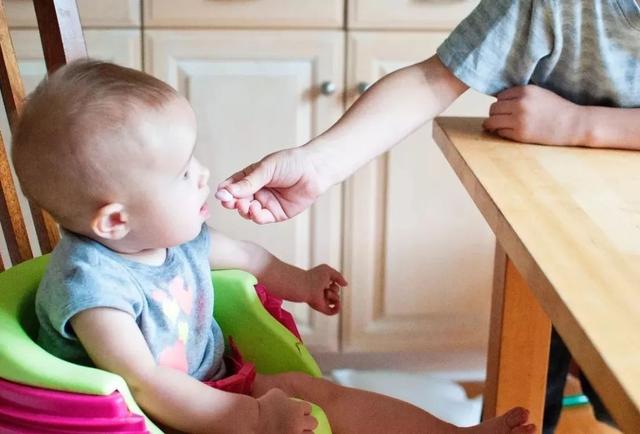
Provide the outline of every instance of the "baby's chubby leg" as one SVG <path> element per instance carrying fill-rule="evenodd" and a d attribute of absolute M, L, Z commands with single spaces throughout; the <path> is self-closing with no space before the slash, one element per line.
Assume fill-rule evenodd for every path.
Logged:
<path fill-rule="evenodd" d="M 459 433 L 478 434 L 529 434 L 534 432 L 534 425 L 526 425 L 528 414 L 526 410 L 519 408 L 514 409 L 499 417 L 470 428 L 459 428 L 443 421 L 411 404 L 387 396 L 352 388 L 344 387 L 323 379 L 315 378 L 305 374 L 292 372 L 274 375 L 257 375 L 254 387 L 254 396 L 261 396 L 272 388 L 279 388 L 289 395 L 317 404 L 325 411 L 335 434 L 356 433 L 387 434 L 391 432 L 399 432 L 409 434 L 427 433 L 432 434 L 455 434 Z"/>

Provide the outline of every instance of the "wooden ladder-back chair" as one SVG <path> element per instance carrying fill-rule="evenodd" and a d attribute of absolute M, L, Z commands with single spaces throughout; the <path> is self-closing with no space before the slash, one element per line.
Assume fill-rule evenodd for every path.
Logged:
<path fill-rule="evenodd" d="M 35 0 L 34 5 L 47 69 L 49 73 L 70 61 L 88 56 L 75 0 L 61 0 L 41 1 Z M 0 137 L 2 144 L 0 148 L 0 172 L 2 191 L 2 198 L 0 208 L 0 220 L 11 260 L 14 265 L 33 257 L 9 165 L 4 140 Z M 25 97 L 25 93 L 10 35 L 4 4 L 0 3 L 0 87 L 11 130 L 15 127 Z M 59 238 L 59 233 L 56 223 L 49 215 L 34 204 L 29 204 L 42 254 L 51 252 Z M 0 261 L 0 266 L 3 270 L 6 266 Z"/>
<path fill-rule="evenodd" d="M 36 344 L 38 325 L 34 307 L 35 293 L 48 261 L 48 255 L 59 240 L 58 228 L 54 220 L 45 212 L 31 203 L 30 208 L 42 256 L 34 259 L 4 142 L 0 135 L 0 181 L 2 192 L 0 200 L 0 220 L 12 267 L 0 261 L 0 405 L 0 431 L 4 433 L 117 432 L 138 433 L 161 432 L 140 410 L 123 379 L 117 375 L 94 368 L 76 365 L 54 357 Z M 254 363 L 258 372 L 265 373 L 297 371 L 320 377 L 319 368 L 299 338 L 265 310 L 255 290 L 256 279 L 248 273 L 236 270 L 212 272 L 215 290 L 215 308 L 213 314 L 226 336 L 231 336 L 245 358 Z M 33 0 L 47 69 L 49 73 L 70 61 L 88 56 L 75 0 Z M 25 94 L 10 36 L 3 2 L 0 0 L 0 86 L 11 130 L 19 117 Z M 320 424 L 315 433 L 330 433 L 329 424 L 322 410 L 313 405 L 313 412 Z"/>

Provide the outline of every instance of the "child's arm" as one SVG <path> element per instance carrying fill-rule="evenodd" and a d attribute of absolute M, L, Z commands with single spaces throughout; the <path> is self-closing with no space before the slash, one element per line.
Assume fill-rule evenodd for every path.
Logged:
<path fill-rule="evenodd" d="M 491 106 L 489 118 L 484 123 L 485 128 L 503 137 L 522 142 L 552 145 L 563 145 L 607 148 L 640 149 L 640 109 L 628 109 L 577 105 L 561 97 L 550 91 L 534 85 L 510 88 L 497 95 L 497 101 Z"/>
<path fill-rule="evenodd" d="M 184 432 L 203 433 L 289 433 L 300 433 L 315 426 L 316 422 L 309 414 L 311 409 L 308 403 L 289 399 L 279 391 L 268 393 L 257 399 L 248 396 L 221 391 L 203 384 L 183 372 L 156 364 L 135 321 L 128 313 L 113 308 L 92 308 L 75 315 L 71 320 L 74 332 L 97 367 L 117 374 L 124 378 L 138 403 L 150 416 L 161 423 Z"/>
<path fill-rule="evenodd" d="M 302 147 L 279 151 L 235 174 L 220 185 L 216 196 L 226 208 L 237 209 L 242 216 L 260 224 L 286 220 L 300 213 L 330 186 L 343 180 L 368 161 L 388 150 L 427 121 L 438 115 L 468 88 L 445 67 L 436 55 L 424 61 L 396 71 L 384 77 L 367 90 L 331 128 Z"/>
<path fill-rule="evenodd" d="M 304 270 L 280 260 L 261 246 L 251 242 L 234 240 L 210 228 L 211 247 L 209 259 L 212 269 L 241 269 L 249 272 L 256 276 L 260 282 L 265 284 L 271 293 L 277 297 L 294 302 L 306 302 L 313 308 L 326 314 L 336 314 L 339 310 L 339 288 L 348 284 L 340 273 L 327 265 L 320 265 L 309 270 Z"/>

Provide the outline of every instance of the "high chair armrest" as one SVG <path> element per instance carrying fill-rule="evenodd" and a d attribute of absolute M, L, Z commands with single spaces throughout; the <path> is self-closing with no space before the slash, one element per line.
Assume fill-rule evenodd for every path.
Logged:
<path fill-rule="evenodd" d="M 303 372 L 316 377 L 321 377 L 321 370 L 303 343 L 264 309 L 255 291 L 256 278 L 251 274 L 238 270 L 212 271 L 215 295 L 214 306 L 214 316 L 223 331 L 226 340 L 230 335 L 245 359 L 255 364 L 258 373 L 269 374 L 292 371 Z"/>

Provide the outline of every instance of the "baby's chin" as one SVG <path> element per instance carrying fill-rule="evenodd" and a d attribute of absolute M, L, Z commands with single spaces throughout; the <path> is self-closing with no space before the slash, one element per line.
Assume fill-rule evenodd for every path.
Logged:
<path fill-rule="evenodd" d="M 158 235 L 154 239 L 150 239 L 148 243 L 154 245 L 153 249 L 154 248 L 170 248 L 174 247 L 193 241 L 200 234 L 202 229 L 202 225 L 201 225 L 189 231 L 182 231 L 179 233 L 175 232 L 171 233 L 166 232 Z"/>
<path fill-rule="evenodd" d="M 186 243 L 192 241 L 197 238 L 200 234 L 205 223 L 205 222 L 204 218 L 202 220 L 198 226 L 193 228 L 193 230 L 187 235 L 186 233 L 185 235 L 182 240 L 181 240 L 174 245 L 178 245 Z"/>

